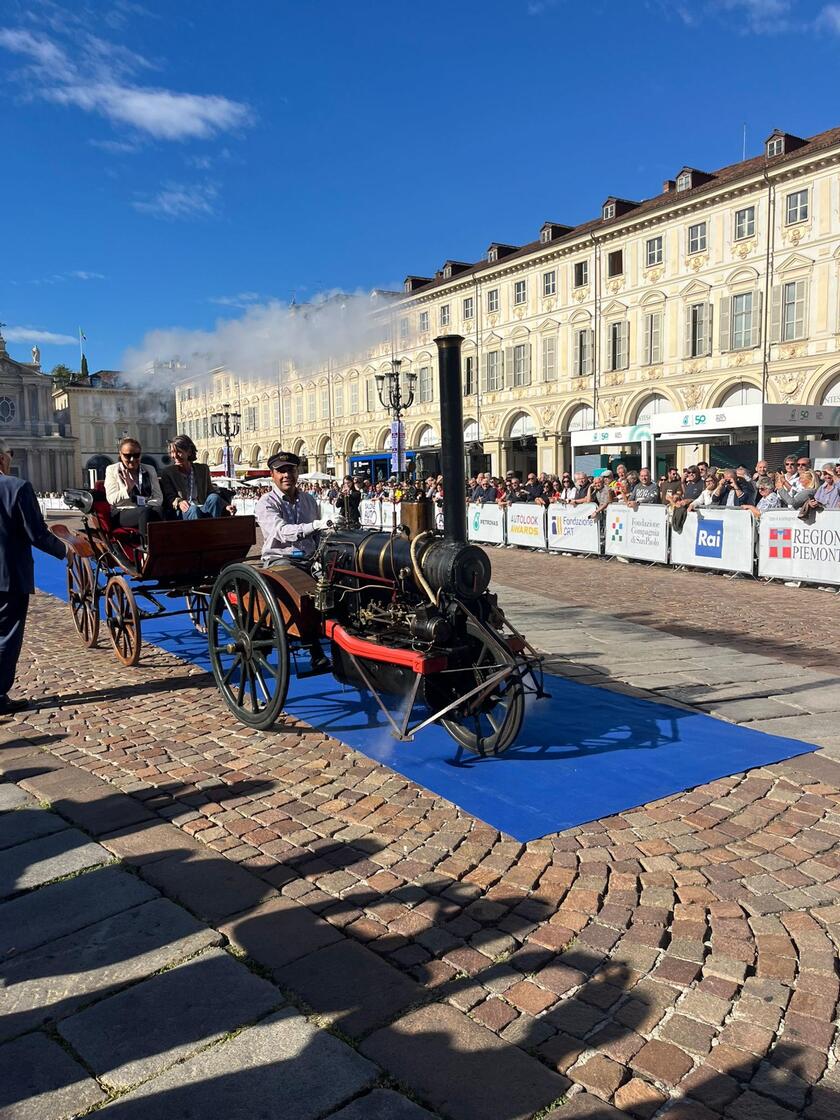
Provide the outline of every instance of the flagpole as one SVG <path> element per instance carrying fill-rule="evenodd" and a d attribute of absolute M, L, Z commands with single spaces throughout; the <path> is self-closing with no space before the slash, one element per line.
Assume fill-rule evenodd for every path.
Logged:
<path fill-rule="evenodd" d="M 81 373 L 83 353 L 83 335 L 82 328 L 78 327 L 79 338 L 80 356 L 80 373 Z"/>

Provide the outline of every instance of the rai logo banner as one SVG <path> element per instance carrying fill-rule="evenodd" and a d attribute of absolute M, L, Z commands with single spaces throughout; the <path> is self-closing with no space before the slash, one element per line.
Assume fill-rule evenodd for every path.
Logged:
<path fill-rule="evenodd" d="M 768 553 L 769 558 L 774 559 L 792 559 L 792 528 L 772 528 L 769 530 Z"/>

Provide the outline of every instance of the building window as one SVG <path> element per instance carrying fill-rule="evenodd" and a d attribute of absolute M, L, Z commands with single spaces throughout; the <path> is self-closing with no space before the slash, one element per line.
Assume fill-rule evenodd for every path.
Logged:
<path fill-rule="evenodd" d="M 486 358 L 487 370 L 487 378 L 486 391 L 497 391 L 503 388 L 502 357 L 500 350 L 489 351 Z"/>
<path fill-rule="evenodd" d="M 588 261 L 581 261 L 574 264 L 574 287 L 579 288 L 588 285 Z"/>
<path fill-rule="evenodd" d="M 405 317 L 400 319 L 399 330 L 400 339 L 403 341 L 407 340 L 409 336 L 409 319 Z"/>
<path fill-rule="evenodd" d="M 553 335 L 543 337 L 542 342 L 542 371 L 543 381 L 553 381 L 557 379 L 557 338 Z"/>
<path fill-rule="evenodd" d="M 707 226 L 705 221 L 688 226 L 688 254 L 690 255 L 705 251 L 707 244 Z"/>
<path fill-rule="evenodd" d="M 474 356 L 468 356 L 464 359 L 463 382 L 463 391 L 465 397 L 471 395 L 476 392 L 475 379 L 475 360 Z"/>
<path fill-rule="evenodd" d="M 418 400 L 421 402 L 430 402 L 433 398 L 433 392 L 432 373 L 431 366 L 423 366 L 419 368 L 418 383 Z"/>
<path fill-rule="evenodd" d="M 614 277 L 622 275 L 624 270 L 623 261 L 623 250 L 619 249 L 609 253 L 607 258 L 608 268 L 608 277 Z"/>
<path fill-rule="evenodd" d="M 14 421 L 17 411 L 15 402 L 7 396 L 2 396 L 0 399 L 0 423 L 4 424 L 8 424 Z"/>
<path fill-rule="evenodd" d="M 303 417 L 304 413 L 303 404 L 303 393 L 297 393 L 295 397 L 295 423 L 299 425 L 303 423 Z"/>
<path fill-rule="evenodd" d="M 576 376 L 588 376 L 591 372 L 592 331 L 588 328 L 576 330 L 574 334 L 574 345 L 573 368 Z"/>
<path fill-rule="evenodd" d="M 462 308 L 464 320 L 471 320 L 474 316 L 474 297 L 470 296 L 463 299 Z"/>
<path fill-rule="evenodd" d="M 658 365 L 662 360 L 662 343 L 663 313 L 659 311 L 649 313 L 645 316 L 644 331 L 644 365 Z"/>
<path fill-rule="evenodd" d="M 488 291 L 487 296 L 487 309 L 488 313 L 498 313 L 499 309 L 499 289 L 493 289 Z"/>
<path fill-rule="evenodd" d="M 329 388 L 325 386 L 320 389 L 320 412 L 321 418 L 329 418 Z"/>
<path fill-rule="evenodd" d="M 646 245 L 646 267 L 651 267 L 662 264 L 663 258 L 663 238 L 661 235 L 647 240 Z"/>
<path fill-rule="evenodd" d="M 755 206 L 750 206 L 736 211 L 735 216 L 735 240 L 740 240 L 754 236 L 755 232 Z"/>
<path fill-rule="evenodd" d="M 351 416 L 356 416 L 359 411 L 359 385 L 357 380 L 355 380 L 350 382 L 349 391 L 349 408 Z"/>
<path fill-rule="evenodd" d="M 283 421 L 283 425 L 287 427 L 291 425 L 291 397 L 287 395 L 283 397 L 282 407 Z"/>
<path fill-rule="evenodd" d="M 317 417 L 316 408 L 316 395 L 314 390 L 312 390 L 307 393 L 307 421 L 311 422 L 315 421 Z"/>
<path fill-rule="evenodd" d="M 450 304 L 445 304 L 440 307 L 439 312 L 439 324 L 442 328 L 450 325 Z"/>
<path fill-rule="evenodd" d="M 807 220 L 809 215 L 808 204 L 808 189 L 797 191 L 786 195 L 786 224 L 789 225 Z"/>
<path fill-rule="evenodd" d="M 344 390 L 342 385 L 336 385 L 334 391 L 334 415 L 337 417 L 343 417 L 344 413 Z"/>
<path fill-rule="evenodd" d="M 757 344 L 754 340 L 755 333 L 754 328 L 754 292 L 749 292 L 732 296 L 731 348 L 734 350 L 750 348 Z"/>
<path fill-rule="evenodd" d="M 604 204 L 602 211 L 602 216 L 604 221 L 610 220 L 615 217 L 615 203 L 609 202 Z"/>
<path fill-rule="evenodd" d="M 526 280 L 517 280 L 514 285 L 514 305 L 524 305 L 527 297 Z"/>
<path fill-rule="evenodd" d="M 546 298 L 556 296 L 556 271 L 554 270 L 543 273 L 543 297 Z"/>
<path fill-rule="evenodd" d="M 607 336 L 607 368 L 611 371 L 623 370 L 627 365 L 627 343 L 629 331 L 629 323 L 625 322 L 615 322 L 608 325 Z"/>
<path fill-rule="evenodd" d="M 690 189 L 692 185 L 692 177 L 690 172 L 683 172 L 678 177 L 676 181 L 676 191 L 682 191 Z"/>
<path fill-rule="evenodd" d="M 104 427 L 98 424 L 93 426 L 94 446 L 94 450 L 103 450 L 105 445 L 104 436 Z"/>
<path fill-rule="evenodd" d="M 513 347 L 513 386 L 520 387 L 530 384 L 531 380 L 530 373 L 530 348 L 528 344 L 518 344 Z"/>
<path fill-rule="evenodd" d="M 419 313 L 419 330 L 420 334 L 429 332 L 429 311 L 423 311 Z"/>
<path fill-rule="evenodd" d="M 257 408 L 253 406 L 248 406 L 245 410 L 245 431 L 255 431 L 257 427 Z"/>
<path fill-rule="evenodd" d="M 766 149 L 767 158 L 771 158 L 783 154 L 784 150 L 784 141 L 782 137 L 773 137 L 767 142 Z"/>
<path fill-rule="evenodd" d="M 805 323 L 805 309 L 806 281 L 804 279 L 784 283 L 781 287 L 781 341 L 791 341 L 806 338 Z"/>
<path fill-rule="evenodd" d="M 377 411 L 380 403 L 379 401 L 375 378 L 371 376 L 367 378 L 366 389 L 366 411 L 369 413 Z"/>
<path fill-rule="evenodd" d="M 700 302 L 689 305 L 686 309 L 686 318 L 685 357 L 694 358 L 708 355 L 711 351 L 711 332 L 710 328 L 711 306 L 705 302 Z"/>

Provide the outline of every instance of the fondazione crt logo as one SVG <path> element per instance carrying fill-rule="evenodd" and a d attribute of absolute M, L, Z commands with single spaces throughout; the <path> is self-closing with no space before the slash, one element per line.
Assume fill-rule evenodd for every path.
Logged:
<path fill-rule="evenodd" d="M 721 558 L 723 549 L 724 523 L 722 520 L 716 520 L 709 518 L 703 518 L 698 521 L 695 548 L 695 555 L 713 558 Z"/>

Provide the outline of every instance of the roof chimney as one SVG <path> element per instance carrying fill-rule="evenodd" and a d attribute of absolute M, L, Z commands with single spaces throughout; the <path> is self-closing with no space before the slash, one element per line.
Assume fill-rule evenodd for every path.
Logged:
<path fill-rule="evenodd" d="M 671 179 L 664 179 L 662 187 L 662 193 L 668 193 L 674 190 L 676 185 L 675 180 Z"/>

